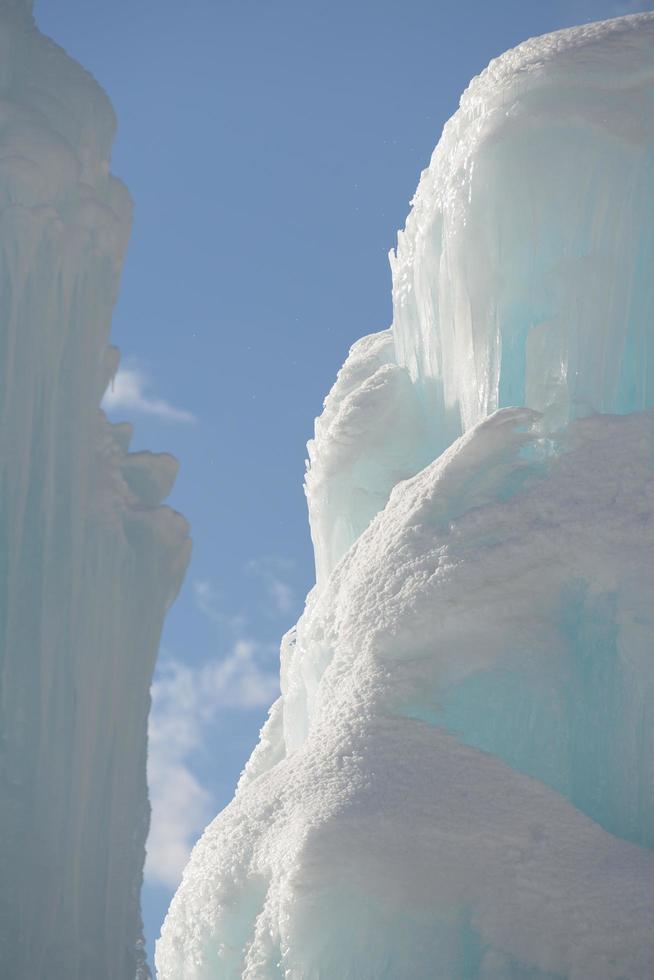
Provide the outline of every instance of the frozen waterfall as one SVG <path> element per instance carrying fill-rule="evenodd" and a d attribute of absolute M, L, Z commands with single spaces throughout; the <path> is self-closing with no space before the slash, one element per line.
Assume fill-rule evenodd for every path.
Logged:
<path fill-rule="evenodd" d="M 306 485 L 318 580 L 299 623 L 281 642 L 281 692 L 230 806 L 210 825 L 195 848 L 163 927 L 156 958 L 159 980 L 320 980 L 649 980 L 654 969 L 654 396 L 650 375 L 654 369 L 654 13 L 571 29 L 526 42 L 495 61 L 467 88 L 424 173 L 393 259 L 393 328 L 355 343 L 317 422 Z"/>
<path fill-rule="evenodd" d="M 118 364 L 117 351 L 108 345 L 110 320 L 131 219 L 131 202 L 123 185 L 108 173 L 115 121 L 109 101 L 91 76 L 34 27 L 29 2 L 2 0 L 0 7 L 0 353 L 0 790 L 0 974 L 7 980 L 128 980 L 147 977 L 138 905 L 149 813 L 146 785 L 146 731 L 150 683 L 163 617 L 179 586 L 190 553 L 186 521 L 160 503 L 172 486 L 178 465 L 170 456 L 128 452 L 130 425 L 109 426 L 98 405 Z"/>

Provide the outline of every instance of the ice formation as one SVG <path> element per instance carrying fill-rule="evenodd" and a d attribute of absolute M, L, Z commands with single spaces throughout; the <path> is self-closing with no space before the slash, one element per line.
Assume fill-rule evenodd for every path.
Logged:
<path fill-rule="evenodd" d="M 318 581 L 299 623 L 282 642 L 281 691 L 231 804 L 207 829 L 192 856 L 164 924 L 156 958 L 159 980 L 273 980 L 647 980 L 654 975 L 654 574 L 654 294 L 653 261 L 654 13 L 572 29 L 526 42 L 495 61 L 469 87 L 425 171 L 393 259 L 393 329 L 355 343 L 316 425 L 306 483 Z"/>
<path fill-rule="evenodd" d="M 128 452 L 130 425 L 110 426 L 99 409 L 100 399 L 117 365 L 117 351 L 106 344 L 131 217 L 131 201 L 122 184 L 109 174 L 109 153 L 115 125 L 112 107 L 94 79 L 34 27 L 29 2 L 2 0 L 0 7 L 0 341 L 2 381 L 0 411 L 0 975 L 8 980 L 128 980 L 149 975 L 143 955 L 139 899 L 148 818 L 145 766 L 149 687 L 163 616 L 181 581 L 189 549 L 186 521 L 160 504 L 173 483 L 177 463 L 170 456 Z"/>

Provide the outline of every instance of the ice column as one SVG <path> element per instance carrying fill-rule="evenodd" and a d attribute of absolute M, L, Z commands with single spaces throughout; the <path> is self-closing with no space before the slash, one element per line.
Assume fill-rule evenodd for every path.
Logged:
<path fill-rule="evenodd" d="M 109 155 L 115 122 L 110 103 L 91 76 L 35 28 L 28 3 L 3 1 L 0 5 L 0 959 L 2 976 L 43 980 L 125 980 L 147 976 L 142 946 L 139 896 L 149 815 L 145 765 L 149 687 L 163 618 L 179 587 L 189 553 L 186 522 L 160 503 L 173 483 L 177 463 L 167 455 L 128 454 L 130 426 L 109 426 L 98 405 L 117 364 L 117 351 L 108 346 L 110 320 L 130 225 L 131 201 L 122 184 L 109 174 Z"/>

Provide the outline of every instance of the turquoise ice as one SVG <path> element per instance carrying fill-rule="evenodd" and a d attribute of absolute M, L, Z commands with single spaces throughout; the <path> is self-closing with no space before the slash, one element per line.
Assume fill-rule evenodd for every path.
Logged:
<path fill-rule="evenodd" d="M 28 0 L 0 0 L 0 641 L 0 975 L 8 980 L 133 980 L 147 977 L 139 902 L 149 811 L 146 782 L 146 735 L 150 683 L 164 615 L 179 586 L 190 551 L 185 520 L 161 504 L 175 480 L 177 462 L 166 454 L 128 453 L 131 425 L 110 425 L 98 406 L 118 363 L 118 352 L 107 341 L 131 219 L 131 200 L 123 184 L 109 173 L 109 157 L 116 122 L 109 100 L 88 73 L 34 27 Z"/>
<path fill-rule="evenodd" d="M 197 843 L 164 925 L 156 956 L 160 980 L 320 980 L 647 980 L 654 964 L 654 661 L 654 371 L 653 183 L 654 13 L 572 29 L 526 42 L 495 61 L 467 88 L 424 173 L 392 261 L 394 314 L 393 327 L 355 343 L 317 421 L 305 479 L 318 579 L 297 625 L 281 642 L 281 690 L 233 800 Z"/>

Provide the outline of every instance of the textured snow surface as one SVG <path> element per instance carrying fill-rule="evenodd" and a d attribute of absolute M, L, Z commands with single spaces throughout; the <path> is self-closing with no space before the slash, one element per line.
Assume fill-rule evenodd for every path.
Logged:
<path fill-rule="evenodd" d="M 208 827 L 193 853 L 156 947 L 159 980 L 273 980 L 649 980 L 654 974 L 654 675 L 654 470 L 652 236 L 652 98 L 654 91 L 654 15 L 643 14 L 529 41 L 496 61 L 472 82 L 424 174 L 394 260 L 394 327 L 355 343 L 315 425 L 306 484 L 318 580 L 300 620 L 281 643 L 281 690 L 230 806 Z"/>
<path fill-rule="evenodd" d="M 130 425 L 110 426 L 99 409 L 101 397 L 118 364 L 118 352 L 106 344 L 131 217 L 131 203 L 123 185 L 108 173 L 115 118 L 106 96 L 87 73 L 34 28 L 27 2 L 0 4 L 0 560 L 0 976 L 9 980 L 129 980 L 146 976 L 138 901 L 149 815 L 145 767 L 149 688 L 163 617 L 178 588 L 188 556 L 187 522 L 160 504 L 174 480 L 177 464 L 170 456 L 128 452 Z"/>
<path fill-rule="evenodd" d="M 585 419 L 568 429 L 560 455 L 547 455 L 549 442 L 531 431 L 536 421 L 528 410 L 507 409 L 485 420 L 417 476 L 396 486 L 387 506 L 349 551 L 323 590 L 314 595 L 284 651 L 281 700 L 276 706 L 232 805 L 210 826 L 190 861 L 158 948 L 161 977 L 489 977 L 558 976 L 592 978 L 647 978 L 654 958 L 654 855 L 617 837 L 652 841 L 652 771 L 654 687 L 650 662 L 654 607 L 651 554 L 654 543 L 654 421 L 650 415 Z"/>

